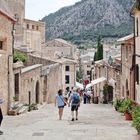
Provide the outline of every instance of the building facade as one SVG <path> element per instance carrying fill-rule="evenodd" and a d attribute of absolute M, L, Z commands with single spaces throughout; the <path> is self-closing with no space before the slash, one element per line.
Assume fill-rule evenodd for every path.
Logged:
<path fill-rule="evenodd" d="M 1 0 L 0 3 L 0 66 L 1 64 L 0 71 L 0 97 L 4 99 L 5 101 L 3 105 L 2 104 L 2 109 L 5 115 L 7 113 L 10 107 L 10 104 L 12 100 L 13 94 L 13 74 L 13 37 L 11 33 L 13 32 L 13 26 L 15 22 L 15 20 L 10 13 L 6 8 L 7 8 L 5 2 Z"/>
<path fill-rule="evenodd" d="M 140 35 L 139 37 L 140 33 L 140 29 L 139 31 L 140 27 L 140 11 L 139 9 L 140 5 L 140 1 L 138 0 L 136 0 L 136 1 L 133 7 L 132 8 L 131 13 L 134 17 L 135 28 L 134 33 L 134 55 L 135 53 L 133 60 L 134 58 L 133 62 L 134 61 L 136 71 L 135 72 L 135 83 L 136 81 L 135 85 L 135 89 L 136 87 L 135 92 L 135 98 L 136 102 L 140 103 L 140 92 L 139 94 L 140 89 L 139 78 L 140 80 L 140 76 L 139 72 L 140 74 L 140 68 L 139 70 L 140 64 L 140 46 L 139 48 L 140 42 Z"/>
<path fill-rule="evenodd" d="M 133 64 L 134 48 L 134 40 L 133 36 L 135 35 L 132 34 L 130 35 L 129 35 L 125 37 L 119 39 L 118 42 L 120 42 L 121 46 L 121 52 L 122 56 L 121 54 L 122 66 L 122 80 L 120 81 L 122 81 L 121 85 L 122 83 L 121 90 L 121 96 L 125 98 L 128 97 L 134 100 L 135 100 L 134 89 L 135 91 L 134 85 L 135 81 L 134 80 L 134 69 Z"/>

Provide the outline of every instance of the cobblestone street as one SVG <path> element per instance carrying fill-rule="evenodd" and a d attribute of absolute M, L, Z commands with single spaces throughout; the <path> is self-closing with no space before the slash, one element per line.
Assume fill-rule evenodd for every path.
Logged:
<path fill-rule="evenodd" d="M 70 107 L 65 107 L 63 119 L 62 120 L 58 120 L 57 108 L 52 105 L 48 105 L 44 106 L 38 110 L 17 116 L 5 116 L 3 121 L 2 130 L 4 131 L 4 135 L 0 136 L 0 140 L 135 140 L 136 138 L 136 131 L 135 129 L 131 127 L 131 122 L 127 121 L 124 120 L 124 116 L 114 110 L 111 105 L 105 105 L 101 104 L 97 105 L 93 104 L 88 104 L 84 105 L 82 103 L 79 112 L 79 120 L 74 122 L 70 121 L 71 119 Z"/>

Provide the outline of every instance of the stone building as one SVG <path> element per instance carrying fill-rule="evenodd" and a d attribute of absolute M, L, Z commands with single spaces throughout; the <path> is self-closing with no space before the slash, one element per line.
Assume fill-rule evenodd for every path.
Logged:
<path fill-rule="evenodd" d="M 140 9 L 139 11 L 140 7 L 139 9 L 140 5 L 140 1 L 138 0 L 136 0 L 134 6 L 132 8 L 131 12 L 132 16 L 134 16 L 135 31 L 134 32 L 134 52 L 133 61 L 133 65 L 135 65 L 136 72 L 135 73 L 135 89 L 136 87 L 135 92 L 135 99 L 139 104 L 140 102 L 140 85 L 139 81 L 140 77 L 140 67 L 139 69 L 140 65 L 140 46 L 139 48 L 140 42 Z"/>
<path fill-rule="evenodd" d="M 4 99 L 5 101 L 2 107 L 4 113 L 5 115 L 8 111 L 10 107 L 10 103 L 12 99 L 13 95 L 13 75 L 13 53 L 12 55 L 13 47 L 13 37 L 11 33 L 13 33 L 13 26 L 15 22 L 15 20 L 11 14 L 11 13 L 8 9 L 7 5 L 6 4 L 3 0 L 0 0 L 0 66 L 1 64 L 0 71 L 0 97 Z"/>
<path fill-rule="evenodd" d="M 62 39 L 56 39 L 46 42 L 44 49 L 43 47 L 43 52 L 47 53 L 47 56 L 51 58 L 60 57 L 64 56 L 63 57 L 71 58 L 75 58 L 76 54 L 76 46 Z"/>
<path fill-rule="evenodd" d="M 110 101 L 111 101 L 115 99 L 115 98 L 120 96 L 121 86 L 120 88 L 121 82 L 121 64 L 119 60 L 120 56 L 115 56 L 111 59 L 113 59 L 112 63 L 109 64 L 107 60 L 103 60 L 95 61 L 95 63 L 93 69 L 91 71 L 91 78 L 92 80 L 90 84 L 89 85 L 90 87 L 91 85 L 94 90 L 94 96 L 97 97 L 97 96 L 99 97 L 99 101 L 102 101 L 103 95 L 103 87 L 106 82 L 108 83 L 108 88 L 109 86 L 108 92 L 109 90 L 108 99 Z"/>
<path fill-rule="evenodd" d="M 61 73 L 62 77 L 61 75 L 61 80 L 59 80 L 62 84 L 61 88 L 62 88 L 65 93 L 67 93 L 67 91 L 71 90 L 71 88 L 75 86 L 76 82 L 76 68 L 77 62 L 74 60 L 63 58 L 59 59 L 57 59 L 56 62 L 60 64 L 61 68 Z"/>
<path fill-rule="evenodd" d="M 133 39 L 134 35 L 132 34 L 130 35 L 129 35 L 125 37 L 119 39 L 118 41 L 121 45 L 121 51 L 122 57 L 121 55 L 122 66 L 121 64 L 122 68 L 122 80 L 120 81 L 122 81 L 121 85 L 122 83 L 121 90 L 121 96 L 126 98 L 127 97 L 131 98 L 131 99 L 135 100 L 134 89 L 135 91 L 134 85 L 135 81 L 134 80 L 134 72 L 135 72 L 133 67 L 133 63 L 134 49 L 134 37 Z"/>
<path fill-rule="evenodd" d="M 58 46 L 56 50 L 55 57 L 58 50 L 64 51 L 65 57 L 69 57 L 71 59 L 61 58 L 61 62 L 58 54 L 57 59 L 51 57 L 51 60 L 44 52 L 43 48 L 45 48 L 45 24 L 39 21 L 34 21 L 29 19 L 25 19 L 25 0 L 3 0 L 5 3 L 4 8 L 6 4 L 9 5 L 7 9 L 11 9 L 11 12 L 14 16 L 16 20 L 16 24 L 11 24 L 11 30 L 6 31 L 7 34 L 3 34 L 12 39 L 11 31 L 14 30 L 13 40 L 11 40 L 10 45 L 8 41 L 7 45 L 12 47 L 8 47 L 9 55 L 8 59 L 2 60 L 0 61 L 7 64 L 2 68 L 10 70 L 6 74 L 9 74 L 9 80 L 6 84 L 8 85 L 8 82 L 12 84 L 12 85 L 7 86 L 11 88 L 4 90 L 6 97 L 5 96 L 6 104 L 8 101 L 8 105 L 12 105 L 10 103 L 13 99 L 11 98 L 15 97 L 16 101 L 23 104 L 28 103 L 26 104 L 33 103 L 52 103 L 59 88 L 65 90 L 75 85 L 76 74 L 75 63 L 73 58 L 75 53 L 75 46 L 72 45 L 63 40 L 59 39 L 57 44 Z M 9 52 L 15 49 L 19 51 L 25 53 L 28 58 L 27 62 L 23 64 L 19 62 L 13 64 L 12 60 L 12 52 Z M 8 26 L 1 25 L 0 27 L 4 27 L 5 30 Z M 8 19 L 15 21 L 13 18 L 9 16 Z M 1 40 L 1 48 L 3 48 L 3 42 Z M 4 37 L 0 34 L 0 39 Z M 3 72 L 0 73 L 4 75 L 4 69 Z M 8 21 L 4 21 L 5 24 Z M 8 25 L 11 23 L 9 21 Z M 4 77 L 7 78 L 8 75 Z M 1 85 L 4 86 L 5 83 Z M 68 82 L 65 81 L 68 80 Z M 67 52 L 68 49 L 68 54 Z"/>
<path fill-rule="evenodd" d="M 17 48 L 26 51 L 41 51 L 41 48 L 44 46 L 45 42 L 45 24 L 43 22 L 30 20 L 31 19 L 25 19 L 25 0 L 5 0 L 5 1 L 9 7 L 9 8 L 16 19 L 16 23 L 14 27 L 15 29 L 15 35 L 14 39 L 15 43 L 14 48 Z"/>

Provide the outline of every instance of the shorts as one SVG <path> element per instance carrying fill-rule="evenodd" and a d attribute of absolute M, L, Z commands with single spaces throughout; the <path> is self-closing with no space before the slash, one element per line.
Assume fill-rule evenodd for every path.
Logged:
<path fill-rule="evenodd" d="M 71 107 L 71 111 L 78 111 L 78 107 L 80 106 L 77 105 L 72 105 Z"/>
<path fill-rule="evenodd" d="M 58 106 L 58 108 L 64 108 L 64 106 Z"/>

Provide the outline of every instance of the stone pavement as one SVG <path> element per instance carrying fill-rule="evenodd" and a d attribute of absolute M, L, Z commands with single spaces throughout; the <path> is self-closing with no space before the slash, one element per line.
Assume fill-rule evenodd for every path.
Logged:
<path fill-rule="evenodd" d="M 4 135 L 0 136 L 0 140 L 136 140 L 136 131 L 135 129 L 131 127 L 131 122 L 129 121 L 125 121 L 123 116 L 119 113 L 115 111 L 111 105 L 105 105 L 101 104 L 97 105 L 93 104 L 81 104 L 79 117 L 79 120 L 74 122 L 70 121 L 71 119 L 70 109 L 69 107 L 65 107 L 63 119 L 58 121 L 57 107 L 54 107 L 54 105 L 48 105 L 44 106 L 38 110 L 17 116 L 5 116 L 3 121 L 2 130 L 4 131 Z"/>

